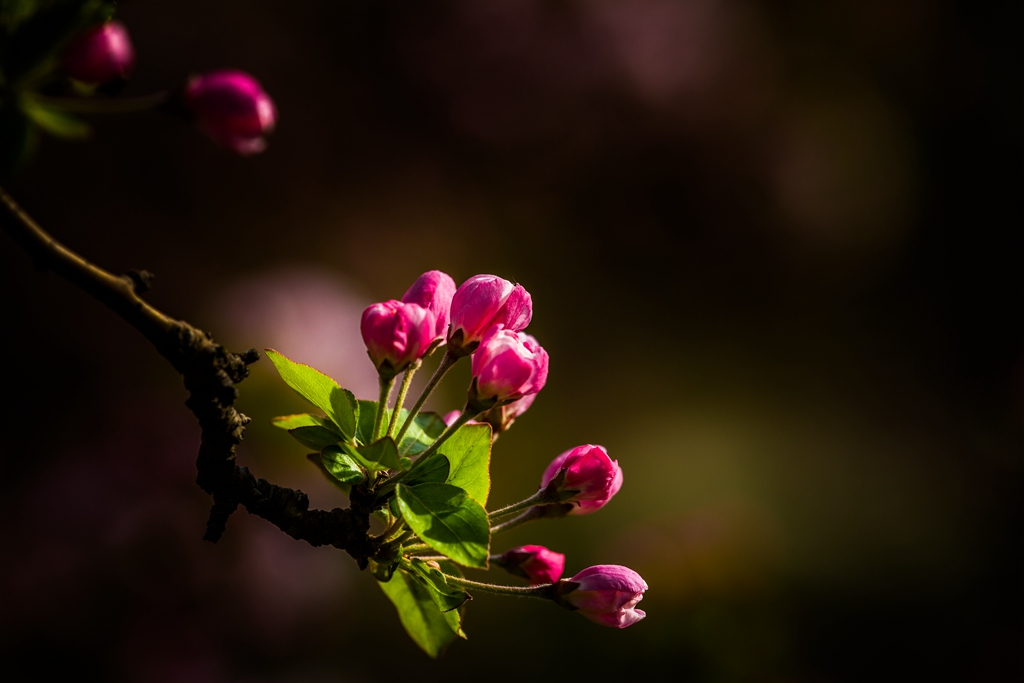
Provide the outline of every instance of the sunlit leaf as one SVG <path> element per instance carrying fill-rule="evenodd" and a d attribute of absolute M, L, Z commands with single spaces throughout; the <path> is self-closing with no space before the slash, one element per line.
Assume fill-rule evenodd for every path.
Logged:
<path fill-rule="evenodd" d="M 450 472 L 447 483 L 460 487 L 482 505 L 486 505 L 490 489 L 489 466 L 491 447 L 491 429 L 489 425 L 464 425 L 440 447 L 439 452 L 445 455 L 450 462 Z"/>
<path fill-rule="evenodd" d="M 411 529 L 428 545 L 458 563 L 472 567 L 487 568 L 490 533 L 487 513 L 482 506 L 459 487 L 441 483 L 424 483 L 411 486 L 396 485 L 395 496 L 400 512 Z"/>
<path fill-rule="evenodd" d="M 345 452 L 337 445 L 332 445 L 323 449 L 321 456 L 321 461 L 324 468 L 331 476 L 340 482 L 351 485 L 361 483 L 366 480 L 366 472 L 355 459 Z"/>
<path fill-rule="evenodd" d="M 432 658 L 438 658 L 456 637 L 466 637 L 460 626 L 460 614 L 458 609 L 442 613 L 431 596 L 428 588 L 404 571 L 399 569 L 387 583 L 378 582 L 379 586 L 395 606 L 401 621 L 407 632 L 417 645 Z"/>
<path fill-rule="evenodd" d="M 467 592 L 455 584 L 449 584 L 446 576 L 440 569 L 420 560 L 414 559 L 408 563 L 409 571 L 419 577 L 426 585 L 435 603 L 442 612 L 447 612 L 458 608 L 471 598 Z"/>
<path fill-rule="evenodd" d="M 358 403 L 352 393 L 342 388 L 331 378 L 310 366 L 294 362 L 273 349 L 267 349 L 266 353 L 286 384 L 306 400 L 326 413 L 327 417 L 331 419 L 346 440 L 350 440 L 355 436 L 358 422 Z"/>

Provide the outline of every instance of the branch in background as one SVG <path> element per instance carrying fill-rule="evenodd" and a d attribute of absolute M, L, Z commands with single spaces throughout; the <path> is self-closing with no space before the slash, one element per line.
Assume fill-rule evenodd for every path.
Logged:
<path fill-rule="evenodd" d="M 235 465 L 235 447 L 241 442 L 248 419 L 232 406 L 238 395 L 236 385 L 248 375 L 248 365 L 260 359 L 254 348 L 241 354 L 230 353 L 209 335 L 185 322 L 172 319 L 139 297 L 147 289 L 153 276 L 142 270 L 118 277 L 94 265 L 59 243 L 44 231 L 0 187 L 0 224 L 31 256 L 40 270 L 52 270 L 109 307 L 144 335 L 183 377 L 190 395 L 185 404 L 198 419 L 203 437 L 197 460 L 197 484 L 215 499 L 204 538 L 216 542 L 223 532 L 228 518 L 240 503 L 250 512 L 269 521 L 291 536 L 315 546 L 330 545 L 348 551 L 363 568 L 377 548 L 368 534 L 372 496 L 354 487 L 349 509 L 310 510 L 308 497 L 300 491 L 278 486 L 253 476 L 246 468 Z"/>

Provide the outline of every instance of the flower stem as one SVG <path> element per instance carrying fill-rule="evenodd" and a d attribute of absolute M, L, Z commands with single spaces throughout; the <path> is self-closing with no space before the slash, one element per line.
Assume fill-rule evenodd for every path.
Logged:
<path fill-rule="evenodd" d="M 169 101 L 169 93 L 165 91 L 147 95 L 134 97 L 116 98 L 95 98 L 51 97 L 34 93 L 27 93 L 22 96 L 31 102 L 47 107 L 78 113 L 132 113 L 154 109 L 163 105 Z"/>
<path fill-rule="evenodd" d="M 382 374 L 379 378 L 380 391 L 371 440 L 375 441 L 380 438 L 383 419 L 394 384 L 394 377 L 385 378 Z"/>
<path fill-rule="evenodd" d="M 490 584 L 474 581 L 456 576 L 445 574 L 445 580 L 450 584 L 454 584 L 467 588 L 499 595 L 509 595 L 519 597 L 528 597 L 546 600 L 553 599 L 554 584 L 548 584 L 527 587 Z"/>
<path fill-rule="evenodd" d="M 499 509 L 488 514 L 489 521 L 493 521 L 537 504 L 543 504 L 546 490 L 542 489 L 526 499 Z"/>
<path fill-rule="evenodd" d="M 415 361 L 405 372 L 393 410 L 387 431 L 387 436 L 393 436 L 398 419 L 400 413 L 413 377 L 416 372 L 421 365 L 421 361 Z"/>
<path fill-rule="evenodd" d="M 401 443 L 401 441 L 429 396 L 437 385 L 459 358 L 446 351 L 433 375 L 428 382 L 416 402 L 411 409 L 406 419 L 395 438 L 396 443 Z"/>
<path fill-rule="evenodd" d="M 522 514 L 516 517 L 491 527 L 490 532 L 492 536 L 498 533 L 510 530 L 528 522 L 543 517 L 543 509 L 535 505 Z"/>

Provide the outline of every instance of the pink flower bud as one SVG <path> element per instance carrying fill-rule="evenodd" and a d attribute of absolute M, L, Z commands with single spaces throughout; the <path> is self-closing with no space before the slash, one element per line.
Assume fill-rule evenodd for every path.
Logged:
<path fill-rule="evenodd" d="M 547 467 L 542 477 L 541 488 L 545 488 L 555 480 L 557 487 L 557 492 L 565 495 L 576 492 L 569 497 L 559 498 L 559 502 L 575 503 L 579 506 L 572 510 L 571 514 L 589 514 L 603 507 L 620 489 L 623 481 L 622 471 L 617 462 L 611 460 L 603 446 L 586 444 L 569 450 L 559 455 Z M 560 484 L 556 481 L 564 471 L 564 477 Z"/>
<path fill-rule="evenodd" d="M 634 607 L 641 600 L 648 586 L 638 573 L 626 567 L 617 565 L 596 565 L 583 570 L 571 578 L 562 582 L 568 590 L 562 593 L 561 599 L 564 604 L 576 609 L 579 614 L 601 625 L 623 629 L 641 620 L 647 615 Z"/>
<path fill-rule="evenodd" d="M 134 62 L 135 54 L 126 26 L 118 22 L 110 22 L 92 28 L 79 36 L 70 44 L 63 56 L 63 65 L 68 75 L 77 80 L 92 84 L 103 84 L 126 78 Z"/>
<path fill-rule="evenodd" d="M 474 276 L 462 284 L 454 295 L 451 306 L 451 324 L 448 340 L 450 350 L 467 354 L 473 352 L 485 334 L 493 325 L 500 324 L 512 332 L 519 332 L 527 327 L 532 317 L 532 300 L 529 294 L 523 287 L 493 275 L 482 274 Z"/>
<path fill-rule="evenodd" d="M 381 375 L 392 378 L 424 355 L 434 338 L 434 319 L 432 313 L 418 304 L 390 300 L 369 306 L 363 313 L 361 321 L 361 332 L 370 357 Z"/>
<path fill-rule="evenodd" d="M 550 584 L 559 580 L 564 569 L 565 556 L 538 545 L 525 545 L 510 550 L 500 556 L 494 562 L 513 574 L 525 578 L 533 585 Z"/>
<path fill-rule="evenodd" d="M 416 303 L 432 312 L 435 317 L 435 340 L 440 344 L 444 343 L 450 320 L 451 303 L 456 290 L 454 280 L 448 275 L 440 271 L 434 270 L 422 274 L 403 296 L 402 301 L 406 303 Z"/>
<path fill-rule="evenodd" d="M 474 379 L 471 391 L 471 401 L 484 404 L 482 409 L 516 400 L 539 391 L 546 382 L 549 362 L 548 355 L 532 336 L 505 328 L 500 323 L 491 327 L 484 336 L 472 361 L 472 375 Z"/>
<path fill-rule="evenodd" d="M 276 122 L 276 109 L 273 102 L 256 79 L 247 73 L 236 70 L 221 70 L 193 77 L 186 85 L 182 102 L 196 117 L 199 127 L 216 143 L 243 155 L 253 154 L 263 151 L 266 146 L 265 135 L 272 131 Z"/>

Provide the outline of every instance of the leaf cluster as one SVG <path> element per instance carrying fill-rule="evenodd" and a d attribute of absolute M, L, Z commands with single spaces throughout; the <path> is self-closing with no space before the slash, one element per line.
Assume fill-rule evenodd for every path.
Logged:
<path fill-rule="evenodd" d="M 490 524 L 485 507 L 490 489 L 491 426 L 484 424 L 464 425 L 448 438 L 436 453 L 417 460 L 446 429 L 444 421 L 434 413 L 418 413 L 399 444 L 390 436 L 372 438 L 378 407 L 377 401 L 360 400 L 322 372 L 269 349 L 265 352 L 287 385 L 323 414 L 305 413 L 278 417 L 272 422 L 313 452 L 309 457 L 335 486 L 351 496 L 354 489 L 372 501 L 370 508 L 389 527 L 380 538 L 380 551 L 369 561 L 380 586 L 398 610 L 401 621 L 415 642 L 430 655 L 436 658 L 455 637 L 463 637 L 460 609 L 470 596 L 445 577 L 460 576 L 457 565 L 487 569 L 490 546 Z M 448 560 L 427 562 L 415 557 L 416 548 L 427 548 Z M 397 425 L 410 418 L 407 410 L 400 409 Z M 385 406 L 382 421 L 386 425 L 392 416 Z"/>

